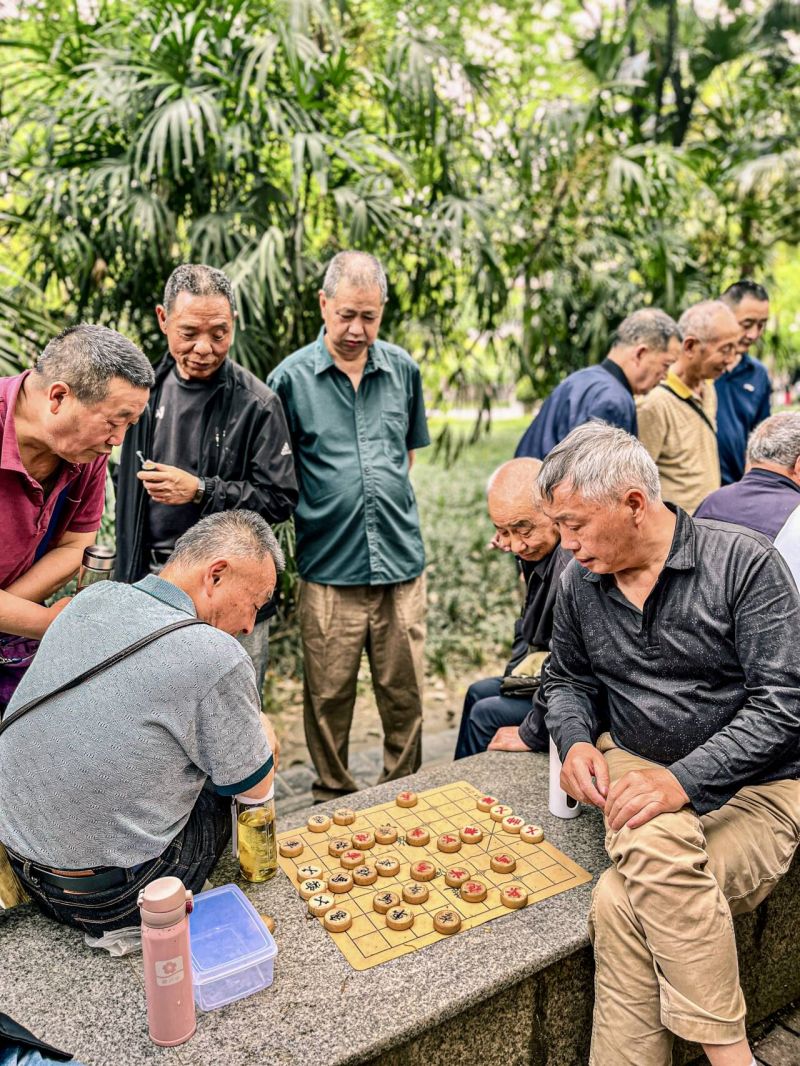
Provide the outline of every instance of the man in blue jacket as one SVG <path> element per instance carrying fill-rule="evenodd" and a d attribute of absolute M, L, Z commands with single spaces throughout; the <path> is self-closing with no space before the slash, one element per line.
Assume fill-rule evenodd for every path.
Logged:
<path fill-rule="evenodd" d="M 716 380 L 717 404 L 717 432 L 722 485 L 740 481 L 744 473 L 746 445 L 749 435 L 756 426 L 770 415 L 771 385 L 767 371 L 763 364 L 748 353 L 748 349 L 757 344 L 765 331 L 769 312 L 768 292 L 762 286 L 747 279 L 743 279 L 728 288 L 719 298 L 732 309 L 742 331 L 737 351 L 737 358 L 730 368 Z"/>
<path fill-rule="evenodd" d="M 572 429 L 592 419 L 600 420 L 637 435 L 635 396 L 646 394 L 662 380 L 681 351 L 681 334 L 675 321 L 662 310 L 648 308 L 634 312 L 621 323 L 614 336 L 609 354 L 600 364 L 576 371 L 561 382 L 545 402 L 518 445 L 515 456 L 543 459 Z"/>

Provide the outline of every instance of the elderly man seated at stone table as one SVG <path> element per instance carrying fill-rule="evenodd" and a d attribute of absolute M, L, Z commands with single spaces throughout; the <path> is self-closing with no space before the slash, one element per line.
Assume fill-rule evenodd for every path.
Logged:
<path fill-rule="evenodd" d="M 234 637 L 251 631 L 259 608 L 271 597 L 284 557 L 267 523 L 253 511 L 231 510 L 202 519 L 179 539 L 160 576 L 149 575 L 133 585 L 105 581 L 81 592 L 47 629 L 40 651 L 10 703 L 0 737 L 0 778 L 5 796 L 14 798 L 0 809 L 0 839 L 23 886 L 43 913 L 92 934 L 138 924 L 137 896 L 140 888 L 157 877 L 178 876 L 188 888 L 199 892 L 230 837 L 230 797 L 237 794 L 263 799 L 272 785 L 276 741 L 261 713 L 253 663 Z M 154 642 L 108 664 L 109 660 L 146 637 L 161 632 Z M 101 664 L 107 664 L 69 689 L 63 685 Z"/>
<path fill-rule="evenodd" d="M 769 538 L 785 559 L 799 588 L 800 586 L 800 411 L 789 411 L 776 414 L 766 419 L 751 433 L 747 447 L 747 471 L 740 481 L 726 485 L 712 493 L 703 501 L 695 513 L 695 517 L 711 518 L 753 529 Z"/>
<path fill-rule="evenodd" d="M 529 684 L 523 689 L 525 678 L 537 677 L 549 650 L 554 606 L 560 576 L 570 556 L 560 549 L 557 527 L 543 512 L 536 481 L 541 464 L 538 459 L 518 458 L 502 464 L 491 476 L 487 490 L 487 508 L 496 531 L 493 543 L 504 551 L 514 553 L 519 560 L 526 585 L 526 594 L 522 614 L 515 624 L 512 654 L 503 676 L 483 679 L 472 684 L 466 694 L 455 755 L 456 759 L 482 752 L 490 746 L 497 750 L 546 750 L 548 745 L 543 706 Z"/>
<path fill-rule="evenodd" d="M 693 520 L 682 510 L 662 503 L 657 468 L 641 444 L 622 430 L 592 423 L 575 430 L 545 459 L 539 478 L 545 511 L 559 526 L 562 544 L 576 559 L 566 568 L 556 606 L 549 676 L 546 683 L 547 725 L 563 760 L 562 787 L 576 799 L 603 810 L 611 865 L 595 888 L 589 920 L 597 964 L 591 1066 L 668 1066 L 673 1035 L 701 1043 L 712 1066 L 751 1066 L 732 915 L 751 910 L 768 895 L 792 861 L 800 829 L 800 669 L 796 649 L 800 621 L 800 595 L 779 552 L 762 535 L 708 519 Z M 600 726 L 600 706 L 607 714 L 607 725 Z"/>

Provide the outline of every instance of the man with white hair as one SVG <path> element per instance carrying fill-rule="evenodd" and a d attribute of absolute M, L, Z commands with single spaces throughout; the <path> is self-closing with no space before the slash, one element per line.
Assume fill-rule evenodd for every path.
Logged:
<path fill-rule="evenodd" d="M 721 301 L 705 301 L 688 308 L 679 320 L 683 341 L 681 352 L 664 382 L 640 402 L 638 410 L 638 435 L 658 467 L 665 499 L 692 513 L 703 498 L 721 484 L 716 424 L 717 399 L 713 383 L 735 359 L 740 330 L 733 312 Z"/>
<path fill-rule="evenodd" d="M 546 684 L 547 724 L 563 762 L 562 786 L 572 797 L 603 810 L 611 868 L 598 880 L 589 917 L 596 958 L 596 987 L 591 1066 L 668 1066 L 673 1034 L 702 1044 L 712 1066 L 751 1066 L 753 1060 L 745 1033 L 745 1005 L 740 985 L 732 915 L 751 910 L 766 897 L 791 863 L 800 830 L 800 668 L 795 651 L 800 617 L 800 595 L 779 552 L 761 535 L 708 519 L 694 520 L 684 511 L 662 502 L 657 468 L 641 444 L 623 431 L 593 423 L 576 429 L 545 459 L 538 480 L 546 513 L 558 524 L 562 544 L 576 558 L 565 571 L 556 607 L 549 674 Z"/>
<path fill-rule="evenodd" d="M 790 411 L 776 414 L 766 419 L 751 433 L 747 448 L 747 472 L 739 482 L 721 487 L 705 499 L 695 513 L 695 517 L 711 518 L 752 529 L 768 537 L 784 558 L 800 588 L 800 412 Z"/>
<path fill-rule="evenodd" d="M 424 674 L 425 601 L 424 552 L 415 497 L 408 477 L 415 450 L 429 444 L 420 370 L 406 351 L 377 338 L 387 297 L 387 280 L 381 264 L 371 255 L 352 251 L 336 254 L 328 266 L 319 297 L 323 326 L 315 342 L 289 356 L 271 374 L 268 382 L 284 402 L 301 493 L 295 517 L 297 563 L 300 576 L 298 608 L 304 655 L 304 719 L 307 743 L 318 775 L 312 789 L 316 800 L 326 800 L 357 790 L 348 768 L 349 737 L 362 652 L 366 649 L 384 734 L 383 782 L 417 771 L 421 761 L 422 693 Z"/>

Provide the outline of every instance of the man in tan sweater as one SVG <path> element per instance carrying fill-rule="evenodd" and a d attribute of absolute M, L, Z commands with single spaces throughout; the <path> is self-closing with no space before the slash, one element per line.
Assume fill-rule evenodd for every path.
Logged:
<path fill-rule="evenodd" d="M 732 310 L 720 301 L 704 301 L 686 309 L 678 323 L 684 338 L 681 353 L 663 383 L 641 400 L 638 409 L 638 435 L 659 468 L 663 499 L 678 505 L 691 514 L 707 494 L 719 487 L 721 482 L 716 433 L 716 395 L 713 383 L 732 363 L 741 331 Z"/>

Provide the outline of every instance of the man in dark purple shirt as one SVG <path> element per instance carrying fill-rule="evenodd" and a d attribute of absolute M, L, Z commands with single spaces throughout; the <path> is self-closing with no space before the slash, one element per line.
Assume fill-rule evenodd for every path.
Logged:
<path fill-rule="evenodd" d="M 796 582 L 800 588 L 800 411 L 778 413 L 765 420 L 750 435 L 747 451 L 747 472 L 740 481 L 723 487 L 710 494 L 700 505 L 695 513 L 695 518 L 709 518 L 749 528 L 767 536 L 786 561 Z"/>

